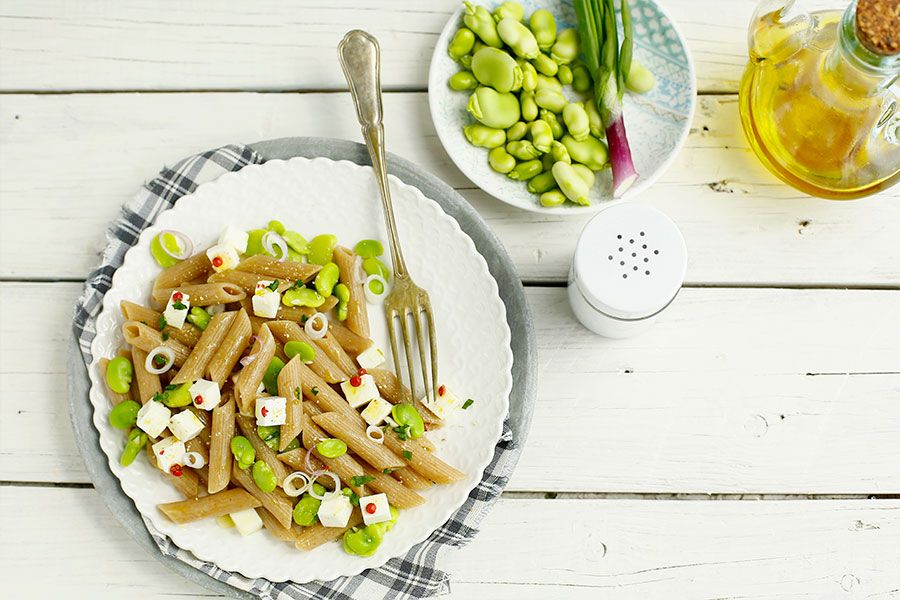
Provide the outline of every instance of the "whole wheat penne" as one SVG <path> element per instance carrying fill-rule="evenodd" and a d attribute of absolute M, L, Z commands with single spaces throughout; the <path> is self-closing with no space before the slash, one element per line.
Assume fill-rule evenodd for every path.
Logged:
<path fill-rule="evenodd" d="M 290 528 L 292 521 L 293 505 L 291 500 L 280 488 L 276 488 L 273 492 L 267 493 L 260 490 L 253 480 L 248 470 L 242 470 L 234 463 L 232 469 L 232 481 L 239 485 L 260 501 L 261 505 L 268 510 L 283 527 Z"/>
<path fill-rule="evenodd" d="M 412 403 L 412 396 L 408 388 L 402 384 L 394 372 L 384 368 L 374 368 L 367 371 L 373 378 L 378 388 L 382 398 L 393 404 L 397 404 L 403 402 Z M 420 402 L 416 407 L 426 424 L 438 427 L 442 425 L 442 421 L 428 409 L 425 405 Z"/>
<path fill-rule="evenodd" d="M 333 336 L 347 353 L 354 358 L 374 344 L 373 340 L 356 334 L 338 321 L 332 320 L 329 325 L 329 335 Z"/>
<path fill-rule="evenodd" d="M 425 503 L 425 498 L 406 487 L 400 482 L 389 475 L 385 474 L 370 467 L 364 467 L 365 474 L 373 479 L 365 484 L 377 493 L 385 493 L 388 498 L 389 504 L 399 509 L 405 509 L 414 507 Z"/>
<path fill-rule="evenodd" d="M 337 298 L 334 296 L 328 296 L 323 304 L 316 308 L 306 307 L 294 307 L 280 306 L 275 317 L 279 320 L 286 320 L 304 323 L 308 318 L 312 316 L 317 312 L 325 313 L 333 308 L 337 303 Z"/>
<path fill-rule="evenodd" d="M 326 333 L 326 335 L 313 341 L 318 350 L 317 355 L 324 353 L 341 371 L 347 377 L 354 375 L 358 370 L 358 366 L 337 341 L 333 335 Z"/>
<path fill-rule="evenodd" d="M 350 298 L 347 305 L 347 317 L 345 323 L 350 330 L 359 335 L 368 338 L 369 334 L 369 324 L 365 297 L 363 287 L 363 282 L 359 275 L 359 269 L 356 262 L 357 256 L 349 249 L 339 246 L 334 249 L 333 259 L 340 269 L 340 281 L 348 287 L 350 294 Z"/>
<path fill-rule="evenodd" d="M 270 256 L 260 254 L 245 258 L 236 266 L 237 270 L 266 276 L 270 279 L 297 281 L 308 281 L 317 274 L 321 266 L 308 263 L 303 263 L 286 260 L 282 261 Z"/>
<path fill-rule="evenodd" d="M 390 429 L 385 430 L 384 442 L 385 446 L 398 455 L 403 455 L 411 468 L 420 474 L 437 483 L 449 483 L 465 479 L 465 474 L 450 466 L 414 440 L 410 439 L 402 440 Z"/>
<path fill-rule="evenodd" d="M 202 378 L 214 353 L 221 345 L 237 313 L 233 312 L 224 312 L 213 316 L 203 333 L 179 371 L 172 380 L 173 385 L 190 381 L 192 382 Z"/>
<path fill-rule="evenodd" d="M 280 437 L 279 450 L 284 451 L 289 444 L 301 433 L 303 426 L 303 410 L 302 373 L 300 367 L 302 363 L 301 357 L 297 355 L 284 366 L 279 373 L 277 378 L 278 394 L 286 399 L 286 421 L 280 428 Z"/>
<path fill-rule="evenodd" d="M 130 400 L 131 396 L 130 392 L 122 394 L 114 391 L 108 386 L 106 375 L 109 359 L 103 358 L 99 362 L 100 374 L 103 380 L 107 398 L 111 406 L 115 406 L 126 400 Z"/>
<path fill-rule="evenodd" d="M 328 384 L 305 365 L 300 367 L 304 396 L 324 411 L 334 411 L 343 414 L 364 428 L 365 421 L 347 402 L 344 398 L 331 388 Z"/>
<path fill-rule="evenodd" d="M 246 297 L 246 292 L 237 284 L 227 283 L 208 283 L 178 286 L 177 288 L 165 288 L 155 289 L 152 296 L 155 303 L 160 306 L 165 306 L 172 292 L 176 290 L 188 295 L 192 306 L 206 306 L 236 302 Z"/>
<path fill-rule="evenodd" d="M 167 503 L 157 505 L 158 509 L 172 521 L 179 524 L 191 522 L 207 518 L 222 516 L 249 508 L 255 508 L 261 506 L 261 502 L 243 489 L 231 489 L 222 491 L 202 497 Z"/>
<path fill-rule="evenodd" d="M 186 450 L 189 452 L 195 452 L 202 456 L 204 462 L 209 463 L 209 449 L 206 443 L 203 442 L 199 437 L 195 437 L 185 443 Z"/>
<path fill-rule="evenodd" d="M 414 490 L 423 490 L 431 487 L 435 484 L 428 479 L 418 474 L 410 466 L 390 472 L 390 476 L 407 488 Z"/>
<path fill-rule="evenodd" d="M 190 349 L 183 344 L 171 338 L 164 341 L 160 332 L 142 323 L 135 321 L 126 321 L 122 326 L 123 335 L 125 342 L 148 353 L 159 346 L 165 346 L 173 350 L 175 355 L 174 362 L 175 366 L 182 366 L 190 353 Z"/>
<path fill-rule="evenodd" d="M 346 415 L 335 412 L 328 412 L 311 418 L 315 423 L 334 437 L 343 440 L 352 451 L 378 470 L 395 469 L 405 466 L 405 462 L 385 446 L 372 442 L 364 433 L 365 429 Z"/>
<path fill-rule="evenodd" d="M 124 300 L 120 304 L 121 310 L 126 320 L 140 321 L 158 330 L 162 313 L 140 305 Z M 181 328 L 176 328 L 168 325 L 159 331 L 189 347 L 193 347 L 199 339 L 202 333 L 199 328 L 190 323 L 186 322 Z"/>
<path fill-rule="evenodd" d="M 207 276 L 212 270 L 212 266 L 204 251 L 162 271 L 157 277 L 154 283 L 154 290 L 162 288 L 173 288 L 187 282 Z"/>
<path fill-rule="evenodd" d="M 208 278 L 208 282 L 213 283 L 231 283 L 240 286 L 249 296 L 255 293 L 257 282 L 264 280 L 271 280 L 270 277 L 256 273 L 252 273 L 233 269 L 214 273 Z"/>
<path fill-rule="evenodd" d="M 353 483 L 354 478 L 366 475 L 363 466 L 347 453 L 336 458 L 328 458 L 321 455 L 315 448 L 318 443 L 330 437 L 310 420 L 307 415 L 304 424 L 304 430 L 302 439 L 303 445 L 307 450 L 313 449 L 313 454 L 330 470 L 336 474 L 345 485 L 349 487 L 360 497 L 368 495 L 365 485 L 357 485 Z"/>
<path fill-rule="evenodd" d="M 307 450 L 303 447 L 284 452 L 278 454 L 278 458 L 285 464 L 294 469 L 308 473 L 324 469 L 325 465 L 320 461 L 318 457 L 311 454 L 309 456 L 309 464 L 307 464 Z M 330 480 L 321 480 L 319 483 L 328 487 Z"/>
<path fill-rule="evenodd" d="M 253 446 L 256 453 L 256 460 L 263 460 L 272 470 L 276 478 L 278 486 L 281 486 L 284 480 L 290 473 L 286 466 L 279 460 L 275 451 L 268 447 L 258 434 L 254 417 L 237 415 L 236 420 L 239 428 L 243 436 L 247 438 Z"/>
<path fill-rule="evenodd" d="M 168 472 L 159 471 L 164 477 L 168 481 L 186 498 L 195 498 L 199 496 L 200 488 L 198 476 L 190 468 L 182 468 L 182 476 L 176 476 Z M 149 463 L 155 469 L 159 468 L 155 456 L 153 452 L 151 443 L 147 443 L 145 447 Z M 165 434 L 161 437 L 166 437 Z"/>
<path fill-rule="evenodd" d="M 209 449 L 209 471 L 208 492 L 212 494 L 226 488 L 230 480 L 233 457 L 230 446 L 231 439 L 234 435 L 235 425 L 235 401 L 229 393 L 228 396 L 221 398 L 224 402 L 212 410 L 212 424 Z"/>
<path fill-rule="evenodd" d="M 134 372 L 134 377 L 137 387 L 137 400 L 144 404 L 151 399 L 154 395 L 162 392 L 162 387 L 159 375 L 153 374 L 146 370 L 145 364 L 148 353 L 137 347 L 133 347 L 132 351 Z"/>
<path fill-rule="evenodd" d="M 256 356 L 249 365 L 244 366 L 235 378 L 235 397 L 241 414 L 248 414 L 253 413 L 257 390 L 274 355 L 275 345 L 274 338 L 267 326 L 263 325 L 260 329 L 256 340 L 251 349 L 251 356 Z"/>
<path fill-rule="evenodd" d="M 348 529 L 358 526 L 363 522 L 361 514 L 358 508 L 354 508 L 350 518 L 346 527 L 340 528 L 336 528 L 324 527 L 318 522 L 308 527 L 305 527 L 298 532 L 298 539 L 294 545 L 298 550 L 307 551 L 311 550 L 326 543 L 340 538 Z"/>
<path fill-rule="evenodd" d="M 298 323 L 290 321 L 274 321 L 269 323 L 269 328 L 282 344 L 292 341 L 306 342 L 311 348 L 316 349 L 318 340 L 314 340 L 307 335 L 305 331 Z M 338 365 L 334 363 L 328 355 L 320 349 L 316 354 L 312 362 L 308 365 L 311 369 L 328 383 L 338 383 L 346 380 L 348 376 Z"/>
<path fill-rule="evenodd" d="M 207 372 L 211 380 L 215 382 L 221 387 L 228 377 L 244 351 L 251 337 L 251 325 L 246 312 L 242 309 L 238 312 L 222 342 L 209 361 L 207 368 Z"/>
<path fill-rule="evenodd" d="M 278 539 L 282 541 L 294 543 L 298 540 L 299 531 L 293 527 L 287 528 L 281 525 L 275 517 L 265 508 L 259 507 L 256 511 L 263 523 L 264 527 Z"/>

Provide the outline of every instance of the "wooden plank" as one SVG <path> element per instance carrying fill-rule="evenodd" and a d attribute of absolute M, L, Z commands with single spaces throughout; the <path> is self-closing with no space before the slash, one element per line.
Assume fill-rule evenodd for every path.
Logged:
<path fill-rule="evenodd" d="M 119 205 L 162 165 L 195 152 L 226 143 L 296 135 L 328 136 L 358 140 L 361 134 L 347 94 L 80 94 L 56 96 L 0 96 L 0 161 L 0 278 L 82 278 L 96 260 L 106 224 L 115 217 Z M 863 202 L 831 202 L 805 197 L 776 182 L 748 151 L 738 124 L 735 96 L 701 97 L 691 136 L 676 162 L 640 200 L 668 212 L 683 230 L 689 247 L 688 283 L 856 286 L 900 286 L 900 248 L 893 238 L 900 225 L 900 187 Z M 586 220 L 523 212 L 496 201 L 477 189 L 449 162 L 432 129 L 425 94 L 388 94 L 385 100 L 389 150 L 411 159 L 459 189 L 500 236 L 526 281 L 564 281 L 576 239 Z"/>
<path fill-rule="evenodd" d="M 452 598 L 484 599 L 606 598 L 669 598 L 675 589 L 679 597 L 702 598 L 746 597 L 789 600 L 800 598 L 893 598 L 900 584 L 896 566 L 900 558 L 900 501 L 734 501 L 556 500 L 501 499 L 485 520 L 481 532 L 469 546 L 440 558 L 437 566 L 451 574 Z M 5 589 L 16 598 L 34 598 L 34 582 L 73 589 L 96 597 L 187 598 L 206 596 L 210 593 L 172 574 L 135 545 L 108 512 L 93 489 L 0 488 L 0 524 L 5 542 L 0 549 L 0 572 L 7 573 Z M 527 535 L 521 535 L 524 522 L 528 524 Z"/>
<path fill-rule="evenodd" d="M 535 315 L 540 354 L 539 395 L 531 433 L 509 489 L 515 491 L 642 492 L 655 493 L 900 493 L 900 346 L 900 291 L 861 291 L 738 289 L 686 289 L 654 329 L 632 340 L 605 340 L 591 335 L 573 320 L 562 289 L 526 288 Z M 64 402 L 66 345 L 71 307 L 79 291 L 79 284 L 4 284 L 0 284 L 0 339 L 6 340 L 0 355 L 0 480 L 89 482 L 72 439 Z"/>
<path fill-rule="evenodd" d="M 131 0 L 114 4 L 56 1 L 4 4 L 0 21 L 0 62 L 3 66 L 0 90 L 227 90 L 346 89 L 346 84 L 336 61 L 336 45 L 346 31 L 362 26 L 379 38 L 383 51 L 383 81 L 386 89 L 425 89 L 431 55 L 439 33 L 459 1 L 433 0 L 413 6 L 403 0 L 356 0 L 344 3 L 303 6 L 271 0 L 243 5 L 225 5 L 209 0 L 166 6 L 164 11 L 154 2 Z M 695 62 L 700 91 L 735 92 L 746 61 L 746 28 L 756 3 L 751 0 L 731 0 L 724 11 L 719 0 L 668 0 L 664 4 L 686 37 Z M 807 1 L 812 8 L 834 6 L 827 0 Z"/>

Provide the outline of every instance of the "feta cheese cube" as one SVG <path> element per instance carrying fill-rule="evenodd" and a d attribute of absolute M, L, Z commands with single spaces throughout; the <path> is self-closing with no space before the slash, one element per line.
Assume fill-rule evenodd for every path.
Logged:
<path fill-rule="evenodd" d="M 348 402 L 353 408 L 357 408 L 375 399 L 381 397 L 374 379 L 371 375 L 367 374 L 360 377 L 361 382 L 359 386 L 354 386 L 350 380 L 341 383 L 341 388 Z"/>
<path fill-rule="evenodd" d="M 434 402 L 430 401 L 427 397 L 421 400 L 422 404 L 426 406 L 434 414 L 441 419 L 446 419 L 454 409 L 458 408 L 461 404 L 459 398 L 448 389 L 445 385 L 441 385 L 436 394 L 436 398 Z"/>
<path fill-rule="evenodd" d="M 278 309 L 281 302 L 281 293 L 271 290 L 268 286 L 275 282 L 268 280 L 262 280 L 257 283 L 255 293 L 252 299 L 252 303 L 254 314 L 259 317 L 272 319 L 276 318 Z"/>
<path fill-rule="evenodd" d="M 209 411 L 219 405 L 221 398 L 221 393 L 219 387 L 215 382 L 203 379 L 200 379 L 191 385 L 190 392 L 195 407 Z"/>
<path fill-rule="evenodd" d="M 321 502 L 317 513 L 320 523 L 325 527 L 337 527 L 341 528 L 346 527 L 352 512 L 352 506 L 349 498 L 340 493 L 327 495 Z"/>
<path fill-rule="evenodd" d="M 152 438 L 158 437 L 165 429 L 168 425 L 171 414 L 171 410 L 160 402 L 150 400 L 143 405 L 137 413 L 136 426 Z"/>
<path fill-rule="evenodd" d="M 177 465 L 183 466 L 183 458 L 186 451 L 184 443 L 173 436 L 171 436 L 161 440 L 152 446 L 153 453 L 156 458 L 158 466 L 163 472 L 169 472 L 172 466 Z"/>
<path fill-rule="evenodd" d="M 391 520 L 391 512 L 387 496 L 383 493 L 367 496 L 359 498 L 359 504 L 364 523 L 368 525 L 389 521 Z"/>
<path fill-rule="evenodd" d="M 373 345 L 357 356 L 357 361 L 360 367 L 366 369 L 370 369 L 377 368 L 385 362 L 384 354 L 381 349 Z"/>
<path fill-rule="evenodd" d="M 213 269 L 217 272 L 233 269 L 237 266 L 240 260 L 238 253 L 233 247 L 220 244 L 218 244 L 209 248 L 206 253 L 212 265 Z"/>
<path fill-rule="evenodd" d="M 377 398 L 370 401 L 366 407 L 361 413 L 361 415 L 368 425 L 378 425 L 384 421 L 386 417 L 390 415 L 392 410 L 393 405 L 382 398 Z"/>
<path fill-rule="evenodd" d="M 186 318 L 190 309 L 189 294 L 183 293 L 175 289 L 172 293 L 163 313 L 167 325 L 180 329 L 183 327 Z"/>
<path fill-rule="evenodd" d="M 254 508 L 248 508 L 234 513 L 230 513 L 229 515 L 239 533 L 243 536 L 248 536 L 260 530 L 263 526 L 263 522 L 257 513 Z"/>
<path fill-rule="evenodd" d="M 284 425 L 286 421 L 286 399 L 283 397 L 270 396 L 272 397 L 261 397 L 256 399 L 255 412 L 257 425 L 262 426 Z"/>
<path fill-rule="evenodd" d="M 169 418 L 168 426 L 173 435 L 181 441 L 185 442 L 190 440 L 197 436 L 204 428 L 204 423 L 190 410 L 186 409 Z"/>
<path fill-rule="evenodd" d="M 244 254 L 246 251 L 249 238 L 248 233 L 229 224 L 220 236 L 218 243 L 220 245 L 233 248 L 235 250 L 240 254 Z"/>

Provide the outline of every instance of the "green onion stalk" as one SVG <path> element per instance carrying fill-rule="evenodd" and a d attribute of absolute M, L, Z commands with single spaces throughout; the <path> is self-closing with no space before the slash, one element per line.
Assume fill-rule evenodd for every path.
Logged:
<path fill-rule="evenodd" d="M 594 79 L 594 98 L 603 122 L 609 147 L 613 181 L 613 195 L 618 198 L 637 180 L 638 175 L 634 167 L 623 118 L 623 98 L 626 87 L 625 82 L 631 67 L 633 48 L 632 23 L 628 0 L 620 0 L 623 31 L 622 44 L 619 48 L 615 8 L 615 0 L 574 0 L 578 21 L 578 29 L 586 64 Z"/>

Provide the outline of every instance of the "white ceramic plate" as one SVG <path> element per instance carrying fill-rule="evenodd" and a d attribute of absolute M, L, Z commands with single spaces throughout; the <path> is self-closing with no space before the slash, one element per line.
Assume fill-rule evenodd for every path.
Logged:
<path fill-rule="evenodd" d="M 463 397 L 476 400 L 467 411 L 458 411 L 449 424 L 431 435 L 439 456 L 468 475 L 464 481 L 426 490 L 427 504 L 404 512 L 373 557 L 362 558 L 348 555 L 335 543 L 304 553 L 262 531 L 246 538 L 209 520 L 175 526 L 157 511 L 156 504 L 182 498 L 142 457 L 125 469 L 117 463 L 125 438 L 107 423 L 109 407 L 103 388 L 98 359 L 113 356 L 122 342 L 120 300 L 146 303 L 153 280 L 160 270 L 149 253 L 150 240 L 163 228 L 186 232 L 199 249 L 213 244 L 226 224 L 248 229 L 263 226 L 273 218 L 309 237 L 321 233 L 335 233 L 345 245 L 367 238 L 381 239 L 387 249 L 379 196 L 372 170 L 346 161 L 297 158 L 286 161 L 272 161 L 223 176 L 178 201 L 175 207 L 161 214 L 154 225 L 143 232 L 137 245 L 127 252 L 123 266 L 115 272 L 111 290 L 106 294 L 92 347 L 94 361 L 89 367 L 94 420 L 111 469 L 144 517 L 179 546 L 223 569 L 275 581 L 305 582 L 354 575 L 408 551 L 446 521 L 476 486 L 492 457 L 508 409 L 512 360 L 509 330 L 495 280 L 469 237 L 433 202 L 416 189 L 390 176 L 396 217 L 408 267 L 417 282 L 430 293 L 436 321 L 441 380 Z M 380 306 L 370 306 L 373 337 L 381 348 L 388 350 L 386 323 Z"/>
<path fill-rule="evenodd" d="M 657 86 L 645 95 L 625 94 L 624 117 L 634 164 L 641 178 L 623 195 L 622 200 L 633 198 L 653 184 L 672 162 L 687 137 L 694 108 L 696 86 L 693 63 L 683 36 L 659 4 L 653 0 L 630 0 L 633 22 L 635 59 L 648 67 L 657 78 Z M 431 116 L 440 140 L 453 162 L 468 178 L 485 191 L 503 202 L 529 211 L 571 215 L 581 215 L 599 211 L 611 201 L 611 174 L 608 168 L 599 172 L 590 196 L 591 206 L 578 206 L 568 202 L 559 207 L 547 208 L 540 206 L 537 195 L 527 192 L 525 182 L 511 180 L 491 169 L 487 160 L 487 150 L 470 145 L 463 134 L 463 127 L 475 120 L 465 111 L 470 93 L 452 91 L 446 81 L 461 68 L 446 52 L 449 42 L 462 23 L 463 11 L 461 7 L 450 18 L 437 41 L 430 65 L 428 88 Z M 519 0 L 526 10 L 526 19 L 535 9 L 544 8 L 554 14 L 558 30 L 576 27 L 577 23 L 571 0 Z M 472 0 L 492 10 L 503 0 Z M 567 85 L 566 94 L 572 100 L 583 100 Z"/>

